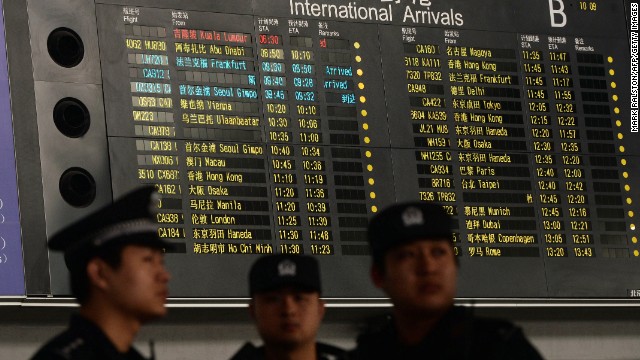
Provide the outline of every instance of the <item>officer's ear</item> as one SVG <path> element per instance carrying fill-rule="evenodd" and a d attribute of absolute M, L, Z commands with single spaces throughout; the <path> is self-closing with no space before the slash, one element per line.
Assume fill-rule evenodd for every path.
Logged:
<path fill-rule="evenodd" d="M 370 276 L 373 283 L 376 287 L 381 288 L 383 283 L 384 277 L 384 273 L 380 266 L 374 263 L 371 267 L 370 270 Z"/>
<path fill-rule="evenodd" d="M 256 318 L 255 313 L 255 309 L 254 302 L 255 302 L 254 298 L 251 298 L 249 302 L 248 310 L 251 317 L 254 321 Z"/>
<path fill-rule="evenodd" d="M 102 259 L 98 258 L 92 258 L 88 263 L 86 267 L 87 276 L 92 287 L 96 287 L 104 290 L 109 287 L 109 283 L 106 275 L 107 265 Z"/>
<path fill-rule="evenodd" d="M 318 300 L 318 310 L 320 319 L 323 319 L 326 311 L 325 302 L 325 301 L 320 298 Z M 318 296 L 320 296 L 319 294 Z"/>

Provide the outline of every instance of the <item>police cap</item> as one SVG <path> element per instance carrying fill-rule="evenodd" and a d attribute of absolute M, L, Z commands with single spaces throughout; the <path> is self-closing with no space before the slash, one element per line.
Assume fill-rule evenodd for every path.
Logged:
<path fill-rule="evenodd" d="M 48 244 L 51 250 L 64 251 L 65 263 L 70 270 L 77 269 L 94 257 L 100 255 L 101 250 L 107 245 L 119 243 L 141 245 L 157 248 L 168 248 L 170 244 L 158 238 L 157 225 L 154 221 L 160 197 L 155 191 L 153 187 L 143 187 L 127 194 L 109 205 L 102 208 L 59 231 L 50 238 Z"/>
<path fill-rule="evenodd" d="M 321 292 L 321 284 L 319 266 L 317 260 L 313 257 L 301 255 L 277 254 L 273 255 L 267 255 L 260 258 L 254 263 L 250 271 L 249 278 L 249 288 L 251 296 L 257 293 L 269 291 L 289 286 L 305 290 Z"/>
<path fill-rule="evenodd" d="M 452 219 L 441 206 L 433 203 L 417 202 L 408 202 L 393 205 L 385 209 L 371 219 L 368 228 L 368 239 L 374 259 L 382 259 L 387 251 L 394 247 L 417 240 L 437 240 L 441 239 L 452 240 Z"/>

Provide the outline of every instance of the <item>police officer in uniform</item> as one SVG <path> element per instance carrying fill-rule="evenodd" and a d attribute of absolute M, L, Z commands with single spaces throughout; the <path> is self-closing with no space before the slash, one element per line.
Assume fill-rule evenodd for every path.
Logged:
<path fill-rule="evenodd" d="M 278 254 L 265 256 L 258 259 L 251 268 L 249 276 L 249 286 L 251 298 L 249 310 L 264 344 L 259 348 L 248 342 L 233 356 L 231 360 L 252 360 L 256 359 L 275 360 L 334 360 L 343 359 L 345 351 L 336 347 L 316 342 L 316 336 L 325 311 L 324 302 L 320 299 L 321 289 L 320 275 L 318 262 L 310 256 Z"/>
<path fill-rule="evenodd" d="M 132 346 L 135 337 L 142 324 L 165 315 L 169 275 L 165 268 L 163 250 L 169 245 L 157 237 L 157 226 L 153 222 L 159 199 L 152 187 L 133 191 L 119 200 L 58 232 L 49 241 L 48 245 L 53 250 L 64 251 L 65 263 L 70 271 L 72 292 L 80 304 L 79 312 L 72 316 L 68 329 L 51 340 L 38 351 L 32 359 L 37 360 L 57 359 L 130 360 L 145 359 Z"/>
<path fill-rule="evenodd" d="M 349 356 L 354 359 L 487 359 L 498 360 L 503 359 L 534 360 L 541 359 L 540 355 L 527 340 L 520 329 L 512 324 L 501 320 L 476 318 L 468 309 L 454 306 L 454 300 L 459 264 L 454 252 L 452 237 L 451 219 L 442 207 L 431 203 L 416 202 L 393 205 L 370 220 L 368 234 L 373 260 L 371 275 L 374 284 L 388 295 L 393 305 L 392 315 L 370 328 L 358 337 L 357 347 Z"/>

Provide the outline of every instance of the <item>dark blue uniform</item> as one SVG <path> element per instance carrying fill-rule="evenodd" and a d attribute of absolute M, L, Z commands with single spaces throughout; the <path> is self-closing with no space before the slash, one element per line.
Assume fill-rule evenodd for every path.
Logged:
<path fill-rule="evenodd" d="M 381 324 L 362 334 L 358 339 L 357 348 L 349 354 L 349 359 L 359 360 L 394 359 L 421 359 L 446 360 L 480 359 L 503 360 L 538 360 L 542 358 L 535 348 L 528 342 L 520 328 L 506 321 L 491 319 L 475 318 L 467 308 L 454 307 L 439 321 L 435 327 L 420 343 L 410 346 L 399 343 L 393 323 L 390 317 Z"/>
<path fill-rule="evenodd" d="M 125 360 L 145 360 L 145 358 L 134 349 L 132 348 L 126 353 L 120 353 L 98 326 L 79 315 L 73 315 L 70 321 L 70 325 L 68 329 L 51 340 L 40 349 L 31 360 Z"/>
<path fill-rule="evenodd" d="M 341 360 L 345 359 L 346 352 L 343 350 L 334 346 L 320 343 L 316 343 L 316 349 L 317 355 L 316 360 Z M 264 347 L 255 347 L 252 343 L 247 343 L 229 360 L 261 360 L 265 359 L 264 352 Z"/>

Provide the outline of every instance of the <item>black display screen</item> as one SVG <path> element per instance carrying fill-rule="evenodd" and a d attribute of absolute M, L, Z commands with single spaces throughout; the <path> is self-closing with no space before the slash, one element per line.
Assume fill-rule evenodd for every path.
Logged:
<path fill-rule="evenodd" d="M 179 246 L 166 258 L 173 275 L 172 297 L 245 297 L 248 266 L 262 253 L 314 254 L 321 262 L 327 298 L 371 298 L 383 296 L 368 280 L 369 257 L 366 235 L 367 219 L 393 202 L 411 200 L 442 203 L 455 220 L 455 248 L 461 264 L 459 297 L 486 298 L 517 298 L 626 297 L 640 286 L 640 247 L 636 233 L 640 145 L 630 118 L 630 52 L 625 9 L 622 1 L 571 1 L 485 2 L 423 0 L 338 2 L 339 1 L 235 1 L 233 6 L 165 1 L 134 3 L 98 1 L 96 11 L 112 186 L 115 197 L 142 184 L 154 184 L 163 196 L 158 222 L 160 236 Z"/>

